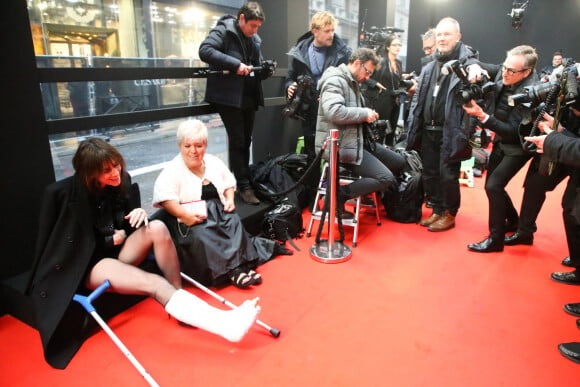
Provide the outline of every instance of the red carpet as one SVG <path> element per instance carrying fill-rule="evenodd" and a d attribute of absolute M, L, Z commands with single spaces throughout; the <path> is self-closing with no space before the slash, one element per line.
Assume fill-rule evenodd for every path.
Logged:
<path fill-rule="evenodd" d="M 549 386 L 573 384 L 579 367 L 560 355 L 556 347 L 561 342 L 580 341 L 574 318 L 561 309 L 566 302 L 580 302 L 580 287 L 558 284 L 548 279 L 551 272 L 569 270 L 559 264 L 567 252 L 561 217 L 560 202 L 565 183 L 549 196 L 538 221 L 539 230 L 533 246 L 506 247 L 503 253 L 480 254 L 468 252 L 465 245 L 482 240 L 487 234 L 487 203 L 481 178 L 476 178 L 476 188 L 462 187 L 462 205 L 455 229 L 441 233 L 432 233 L 415 224 L 398 224 L 384 218 L 382 226 L 376 226 L 372 215 L 363 216 L 358 245 L 348 262 L 332 265 L 319 263 L 311 259 L 308 251 L 314 242 L 314 236 L 296 241 L 302 252 L 279 258 L 261 267 L 265 283 L 246 292 L 231 287 L 220 290 L 220 294 L 236 304 L 247 298 L 261 296 L 261 320 L 283 332 L 277 340 L 256 325 L 241 344 L 233 344 L 203 331 L 177 326 L 153 300 L 146 300 L 111 320 L 110 326 L 160 386 Z M 0 318 L 1 361 L 0 366 L 0 385 L 7 386 L 143 386 L 145 381 L 103 331 L 87 341 L 65 371 L 53 369 L 44 362 L 37 332 L 9 315 Z M 518 207 L 521 199 L 523 170 L 508 187 Z M 216 305 L 220 305 L 197 289 L 187 288 Z M 352 231 L 346 227 L 348 244 Z"/>

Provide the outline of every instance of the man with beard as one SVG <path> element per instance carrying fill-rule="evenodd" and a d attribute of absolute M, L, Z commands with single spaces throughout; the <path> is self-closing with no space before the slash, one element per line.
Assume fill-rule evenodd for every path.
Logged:
<path fill-rule="evenodd" d="M 288 72 L 285 83 L 288 99 L 301 98 L 301 108 L 300 113 L 302 120 L 301 124 L 303 132 L 304 144 L 303 153 L 307 155 L 308 164 L 312 163 L 315 158 L 315 144 L 316 122 L 319 103 L 318 98 L 317 85 L 324 71 L 329 67 L 348 63 L 352 51 L 340 37 L 334 33 L 338 22 L 331 12 L 321 11 L 313 15 L 311 19 L 311 29 L 299 38 L 296 45 L 287 53 L 289 60 Z M 314 198 L 320 177 L 320 168 L 314 168 L 304 183 L 309 188 L 308 197 Z M 295 95 L 299 80 L 303 81 L 310 79 L 311 86 L 300 95 Z"/>
<path fill-rule="evenodd" d="M 465 113 L 460 102 L 456 102 L 455 95 L 460 85 L 460 79 L 455 73 L 445 74 L 441 71 L 444 64 L 451 60 L 463 61 L 479 56 L 475 50 L 461 42 L 460 24 L 454 19 L 446 16 L 436 26 L 436 51 L 433 55 L 434 59 L 423 67 L 419 77 L 417 90 L 412 101 L 408 121 L 408 150 L 417 150 L 423 159 L 423 179 L 425 191 L 430 193 L 434 211 L 430 216 L 421 220 L 420 225 L 428 228 L 429 231 L 438 232 L 445 231 L 455 227 L 455 218 L 460 205 L 460 197 L 459 176 L 461 161 L 471 158 L 472 151 L 469 141 L 472 128 L 464 128 Z"/>

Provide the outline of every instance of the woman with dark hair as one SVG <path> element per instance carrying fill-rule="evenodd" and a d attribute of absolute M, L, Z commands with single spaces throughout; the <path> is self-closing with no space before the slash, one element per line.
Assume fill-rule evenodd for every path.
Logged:
<path fill-rule="evenodd" d="M 174 244 L 164 223 L 158 220 L 149 221 L 145 210 L 139 207 L 138 190 L 132 185 L 122 155 L 112 146 L 99 138 L 90 138 L 81 142 L 73 158 L 75 175 L 47 186 L 42 202 L 36 258 L 31 285 L 29 289 L 36 311 L 37 327 L 40 333 L 47 362 L 57 368 L 64 368 L 90 332 L 86 332 L 87 313 L 71 299 L 76 294 L 87 294 L 108 279 L 111 285 L 109 292 L 150 296 L 163 305 L 168 313 L 180 321 L 204 329 L 234 342 L 241 340 L 255 320 L 260 309 L 256 299 L 246 302 L 236 310 L 226 311 L 214 308 L 193 295 L 181 289 L 180 268 Z M 152 249 L 162 276 L 136 267 L 143 262 Z"/>
<path fill-rule="evenodd" d="M 368 89 L 365 94 L 369 106 L 375 109 L 379 115 L 379 120 L 388 120 L 391 131 L 385 135 L 384 144 L 391 147 L 395 146 L 395 133 L 400 112 L 401 98 L 406 92 L 408 88 L 402 86 L 403 75 L 402 70 L 402 62 L 397 58 L 401 50 L 401 40 L 396 34 L 387 35 L 385 42 L 385 55 L 381 60 L 379 66 L 373 75 L 367 82 Z"/>

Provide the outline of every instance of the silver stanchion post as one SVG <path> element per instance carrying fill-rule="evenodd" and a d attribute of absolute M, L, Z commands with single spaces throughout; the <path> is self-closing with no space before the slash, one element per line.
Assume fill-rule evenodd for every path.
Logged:
<path fill-rule="evenodd" d="M 335 241 L 336 198 L 337 190 L 338 148 L 338 140 L 339 132 L 336 128 L 330 131 L 330 157 L 329 166 L 330 176 L 326 178 L 329 183 L 330 189 L 327 188 L 326 194 L 330 200 L 330 206 L 328 216 L 328 240 L 322 240 L 311 247 L 310 251 L 312 259 L 319 262 L 326 263 L 341 263 L 349 260 L 351 256 L 351 249 L 340 241 Z M 321 223 L 326 219 L 320 219 Z"/>

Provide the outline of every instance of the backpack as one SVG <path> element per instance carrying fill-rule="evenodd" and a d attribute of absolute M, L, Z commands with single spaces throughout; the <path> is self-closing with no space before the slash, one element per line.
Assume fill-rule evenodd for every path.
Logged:
<path fill-rule="evenodd" d="M 416 151 L 406 151 L 398 148 L 397 151 L 405 156 L 407 166 L 405 167 L 397 179 L 398 184 L 397 191 L 385 191 L 382 198 L 383 204 L 387 214 L 387 218 L 402 223 L 416 223 L 420 221 L 422 214 L 422 207 L 424 199 L 424 193 L 422 181 L 422 162 L 420 157 Z"/>
<path fill-rule="evenodd" d="M 265 214 L 262 228 L 262 232 L 265 237 L 282 243 L 289 241 L 296 250 L 299 250 L 297 246 L 293 243 L 293 238 L 301 238 L 304 231 L 302 213 L 301 209 L 293 203 L 288 201 L 283 201 L 270 210 Z"/>
<path fill-rule="evenodd" d="M 276 157 L 266 162 L 260 162 L 250 165 L 250 179 L 257 195 L 260 199 L 273 202 L 278 204 L 284 201 L 289 201 L 301 208 L 307 206 L 306 189 L 304 185 L 300 184 L 294 189 L 284 195 L 274 196 L 272 194 L 285 191 L 297 183 L 288 171 L 294 168 L 299 169 L 301 168 L 296 166 L 305 165 L 305 161 L 301 160 L 302 156 L 290 154 Z"/>

